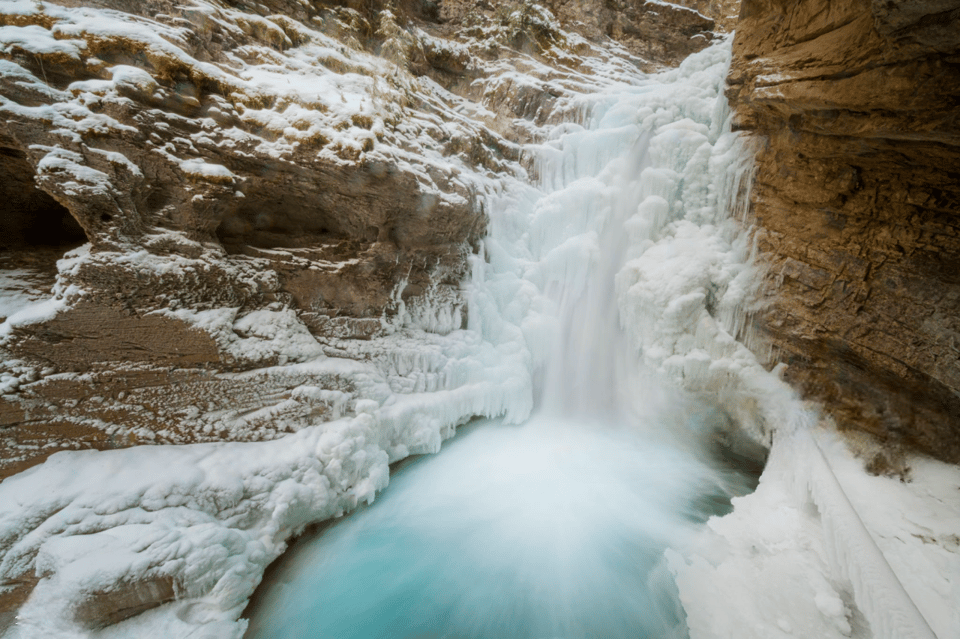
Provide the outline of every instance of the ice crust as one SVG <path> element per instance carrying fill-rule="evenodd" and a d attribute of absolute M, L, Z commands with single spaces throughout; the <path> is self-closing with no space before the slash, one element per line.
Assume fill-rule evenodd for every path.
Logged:
<path fill-rule="evenodd" d="M 799 406 L 784 383 L 759 365 L 743 331 L 757 277 L 746 236 L 733 218 L 751 177 L 750 148 L 731 131 L 723 89 L 731 51 L 729 39 L 688 58 L 678 69 L 651 77 L 612 64 L 580 79 L 582 93 L 555 106 L 569 121 L 536 132 L 538 141 L 522 149 L 535 168 L 532 181 L 517 164 L 498 175 L 472 171 L 443 157 L 423 131 L 408 131 L 410 140 L 396 140 L 390 157 L 414 170 L 426 186 L 432 170 L 456 171 L 490 216 L 490 230 L 465 286 L 469 307 L 466 330 L 455 330 L 459 317 L 405 315 L 379 351 L 377 339 L 355 348 L 393 354 L 367 364 L 321 355 L 311 337 L 282 308 L 238 316 L 235 309 L 165 311 L 214 333 L 223 349 L 241 358 L 276 357 L 286 373 L 338 374 L 357 381 L 355 394 L 303 384 L 286 401 L 322 400 L 351 408 L 355 416 L 312 426 L 273 442 L 148 447 L 102 452 L 63 452 L 0 485 L 0 579 L 36 576 L 40 580 L 8 638 L 63 637 L 241 638 L 246 623 L 238 618 L 266 567 L 305 525 L 345 513 L 387 486 L 388 463 L 416 453 L 433 453 L 471 416 L 503 416 L 508 423 L 523 422 L 534 408 L 534 380 L 543 374 L 561 329 L 558 308 L 581 295 L 589 268 L 608 250 L 599 240 L 610 223 L 629 246 L 615 281 L 619 319 L 630 340 L 627 358 L 688 390 L 711 393 L 744 428 L 768 442 L 794 418 Z M 700 555 L 669 555 L 693 637 L 861 637 L 842 579 L 851 579 L 857 602 L 877 592 L 863 572 L 835 570 L 861 561 L 862 533 L 843 528 L 848 514 L 835 514 L 840 493 L 820 475 L 807 481 L 823 516 L 826 537 L 796 488 L 804 462 L 817 459 L 813 447 L 789 449 L 786 440 L 779 439 L 757 493 L 738 501 L 734 514 L 710 522 Z M 298 136 L 321 132 L 343 145 L 360 147 L 365 131 L 330 127 L 338 113 L 360 113 L 375 81 L 363 74 L 327 74 L 291 87 L 286 110 L 244 114 L 283 134 L 271 151 L 281 157 Z M 70 13 L 53 40 L 33 29 L 0 28 L 0 45 L 43 51 L 57 43 L 65 55 L 81 54 L 71 37 L 90 30 L 140 39 L 171 57 L 183 56 L 176 28 L 159 35 L 114 13 L 110 22 L 91 10 L 55 9 Z M 77 605 L 136 583 L 171 581 L 177 600 L 106 629 L 92 630 L 73 621 Z M 238 77 L 192 59 L 186 62 L 239 91 L 286 87 L 292 69 L 247 69 Z M 45 108 L 54 127 L 120 126 L 77 105 Z M 50 148 L 41 165 L 75 174 L 77 189 L 107 188 L 61 149 Z M 34 321 L 82 292 L 59 291 L 48 307 L 25 307 L 0 327 L 0 337 L 18 323 Z M 77 92 L 114 90 L 122 83 L 153 92 L 148 79 L 118 66 L 109 86 L 76 86 Z M 899 620 L 884 628 L 876 619 L 905 607 L 896 597 L 867 615 L 878 637 L 899 636 Z M 957 627 L 956 612 L 926 603 L 940 633 Z M 213 179 L 231 179 L 216 165 L 185 161 L 182 170 Z M 123 256 L 144 270 L 202 266 L 161 263 L 145 253 Z M 342 57 L 335 46 L 312 46 L 292 55 Z M 505 67 L 501 83 L 542 82 Z M 482 105 L 462 103 L 462 119 L 487 117 Z M 61 271 L 95 258 L 81 250 L 61 265 Z M 459 120 L 419 122 L 455 134 Z M 956 586 L 940 580 L 938 602 L 956 595 Z M 426 81 L 416 88 L 428 97 L 444 90 Z M 326 103 L 328 120 L 301 105 Z M 909 582 L 915 596 L 931 592 L 917 580 Z M 21 73 L 15 64 L 0 61 L 0 73 Z M 884 550 L 898 554 L 890 531 Z M 345 66 L 374 62 L 344 57 Z M 27 13 L 34 3 L 15 1 Z M 4 101 L 0 110 L 23 108 Z"/>
<path fill-rule="evenodd" d="M 799 453 L 799 457 L 809 462 L 808 467 L 795 470 L 800 489 L 806 488 L 821 517 L 828 560 L 833 570 L 850 583 L 857 603 L 869 622 L 876 639 L 936 639 L 933 631 L 898 579 L 881 551 L 866 529 L 809 429 L 798 429 L 788 440 L 787 446 Z"/>
<path fill-rule="evenodd" d="M 336 516 L 364 501 L 372 501 L 375 491 L 387 485 L 388 463 L 371 415 L 363 414 L 355 418 L 332 422 L 279 441 L 250 444 L 212 444 L 165 448 L 137 448 L 120 451 L 57 454 L 42 466 L 8 479 L 3 485 L 1 546 L 6 550 L 0 569 L 5 574 L 21 574 L 29 570 L 52 576 L 42 580 L 20 615 L 21 636 L 88 636 L 70 623 L 73 604 L 126 583 L 172 577 L 178 597 L 194 603 L 192 610 L 208 622 L 233 621 L 239 614 L 268 562 L 282 551 L 285 539 L 311 520 Z M 235 625 L 227 636 L 241 630 Z"/>

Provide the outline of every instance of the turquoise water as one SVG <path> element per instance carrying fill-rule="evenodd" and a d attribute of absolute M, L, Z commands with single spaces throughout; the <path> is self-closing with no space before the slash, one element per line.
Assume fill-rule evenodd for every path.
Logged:
<path fill-rule="evenodd" d="M 419 459 L 400 470 L 375 504 L 301 539 L 268 575 L 250 609 L 249 639 L 438 639 L 665 638 L 686 636 L 684 618 L 671 577 L 662 560 L 664 547 L 682 546 L 702 520 L 724 508 L 731 494 L 751 491 L 751 478 L 672 443 L 652 439 L 644 428 L 566 422 L 543 418 L 514 427 L 487 420 L 468 426 L 437 455 Z M 695 412 L 687 418 L 703 429 L 716 415 Z"/>

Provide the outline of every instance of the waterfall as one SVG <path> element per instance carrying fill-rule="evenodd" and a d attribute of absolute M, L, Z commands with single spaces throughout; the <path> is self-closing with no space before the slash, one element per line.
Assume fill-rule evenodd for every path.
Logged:
<path fill-rule="evenodd" d="M 623 419 L 628 411 L 629 379 L 636 363 L 629 355 L 631 349 L 619 319 L 614 278 L 623 264 L 627 249 L 627 239 L 623 230 L 626 222 L 636 209 L 638 191 L 636 178 L 649 166 L 649 135 L 642 135 L 615 160 L 607 164 L 606 179 L 601 181 L 596 177 L 579 178 L 564 186 L 561 192 L 579 188 L 582 180 L 597 190 L 594 197 L 584 199 L 573 197 L 558 197 L 560 216 L 567 220 L 581 214 L 591 227 L 586 233 L 596 236 L 596 244 L 590 254 L 590 262 L 581 282 L 570 282 L 555 278 L 548 283 L 547 292 L 558 308 L 559 334 L 552 354 L 547 362 L 542 411 L 549 414 L 561 414 L 609 421 Z M 545 181 L 562 182 L 563 159 L 553 168 L 547 162 L 541 162 L 540 170 L 547 176 Z"/>
<path fill-rule="evenodd" d="M 491 229 L 469 287 L 471 330 L 481 334 L 514 369 L 512 376 L 535 401 L 506 408 L 512 419 L 470 425 L 436 457 L 423 459 L 402 470 L 377 504 L 298 544 L 256 605 L 248 637 L 456 637 L 466 639 L 685 637 L 684 614 L 662 555 L 667 547 L 682 547 L 706 517 L 729 510 L 729 497 L 749 490 L 749 481 L 711 457 L 708 441 L 728 420 L 726 411 L 704 391 L 731 387 L 732 367 L 747 368 L 743 349 L 724 324 L 722 311 L 744 303 L 748 268 L 738 229 L 729 220 L 729 202 L 750 168 L 729 129 L 722 89 L 729 57 L 729 41 L 692 57 L 677 70 L 656 76 L 639 75 L 559 107 L 563 112 L 587 114 L 583 121 L 558 124 L 527 150 L 538 177 L 533 183 L 488 184 L 484 194 Z"/>

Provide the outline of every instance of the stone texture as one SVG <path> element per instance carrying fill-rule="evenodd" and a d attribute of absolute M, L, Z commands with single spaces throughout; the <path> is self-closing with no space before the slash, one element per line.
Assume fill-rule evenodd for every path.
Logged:
<path fill-rule="evenodd" d="M 176 600 L 177 588 L 173 579 L 169 577 L 159 577 L 149 581 L 126 584 L 121 588 L 93 593 L 78 605 L 75 612 L 75 620 L 84 627 L 92 629 L 105 627 L 119 622 L 165 603 Z"/>
<path fill-rule="evenodd" d="M 753 200 L 758 246 L 769 267 L 766 284 L 769 308 L 758 317 L 758 326 L 789 366 L 787 376 L 806 396 L 822 401 L 841 427 L 870 432 L 895 447 L 914 448 L 948 461 L 960 462 L 960 108 L 960 2 L 890 2 L 805 0 L 798 2 L 744 0 L 737 32 L 728 94 L 736 109 L 736 126 L 758 133 L 759 149 Z"/>
<path fill-rule="evenodd" d="M 372 133 L 373 120 L 357 112 L 335 125 L 363 144 L 342 147 L 323 137 L 274 130 L 257 115 L 282 112 L 282 94 L 244 93 L 228 83 L 239 64 L 284 64 L 277 52 L 297 44 L 303 27 L 342 28 L 341 9 L 332 3 L 234 2 L 230 15 L 198 11 L 191 4 L 158 0 L 139 3 L 65 0 L 38 14 L 0 13 L 0 25 L 57 29 L 56 6 L 110 9 L 130 14 L 136 24 L 151 24 L 195 62 L 185 62 L 150 38 L 82 31 L 72 35 L 84 55 L 34 51 L 15 45 L 4 48 L 0 61 L 14 64 L 0 75 L 4 114 L 0 126 L 1 268 L 24 268 L 52 284 L 58 256 L 88 240 L 92 251 L 58 270 L 57 288 L 72 304 L 52 320 L 20 327 L 0 345 L 1 372 L 16 379 L 15 392 L 0 396 L 0 477 L 21 470 L 61 449 L 276 436 L 269 429 L 236 428 L 243 414 L 281 402 L 292 381 L 240 381 L 223 375 L 282 362 L 278 354 L 238 361 L 210 334 L 174 315 L 175 310 L 238 309 L 238 315 L 264 309 L 293 309 L 305 329 L 342 355 L 336 341 L 380 336 L 399 311 L 442 300 L 451 312 L 464 305 L 458 291 L 470 256 L 485 231 L 485 216 L 462 183 L 434 171 L 426 177 L 377 152 L 398 122 Z M 477 163 L 502 171 L 502 157 L 517 152 L 508 142 L 477 125 L 465 141 Z M 366 34 L 358 49 L 375 50 L 383 44 L 368 24 L 380 16 L 376 7 L 364 6 L 357 29 L 342 34 L 345 39 Z M 229 414 L 221 428 L 206 427 L 182 414 L 202 398 L 205 410 Z M 326 406 L 299 407 L 290 417 L 291 429 L 330 416 Z M 126 65 L 130 78 L 103 89 L 115 65 Z M 313 380 L 335 390 L 345 387 L 338 380 Z M 425 8 L 413 4 L 404 7 L 412 16 Z"/>
<path fill-rule="evenodd" d="M 639 0 L 595 0 L 591 2 L 582 2 L 567 0 L 554 0 L 546 3 L 561 20 L 583 24 L 587 33 L 596 37 L 602 35 L 615 39 L 636 55 L 644 59 L 675 65 L 692 53 L 703 48 L 714 39 L 715 21 L 693 9 L 684 8 L 681 3 L 652 4 Z"/>
<path fill-rule="evenodd" d="M 578 32 L 593 40 L 609 38 L 621 44 L 637 58 L 638 63 L 653 68 L 657 66 L 674 66 L 690 54 L 707 46 L 715 36 L 715 15 L 721 13 L 720 3 L 692 0 L 685 2 L 656 4 L 638 0 L 547 0 L 539 4 L 549 9 L 565 29 Z M 507 21 L 511 13 L 524 10 L 525 2 L 492 3 L 481 0 L 444 0 L 441 15 L 447 23 L 475 20 L 484 15 L 496 15 Z M 522 48 L 523 42 L 518 41 L 513 44 Z"/>

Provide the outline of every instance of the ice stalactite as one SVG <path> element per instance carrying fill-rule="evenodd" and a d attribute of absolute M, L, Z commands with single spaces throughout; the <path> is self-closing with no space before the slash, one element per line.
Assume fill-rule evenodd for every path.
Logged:
<path fill-rule="evenodd" d="M 678 69 L 655 76 L 636 76 L 627 82 L 575 98 L 576 104 L 557 105 L 564 112 L 587 114 L 579 123 L 560 123 L 547 132 L 540 144 L 528 146 L 539 182 L 535 186 L 487 192 L 492 228 L 484 246 L 488 260 L 480 266 L 471 290 L 472 322 L 492 344 L 514 343 L 531 361 L 522 363 L 539 375 L 546 369 L 581 375 L 597 389 L 604 386 L 642 402 L 642 381 L 595 380 L 590 366 L 550 359 L 555 344 L 573 329 L 557 318 L 573 315 L 579 334 L 594 334 L 594 344 L 583 343 L 583 352 L 566 354 L 584 362 L 604 348 L 622 370 L 644 370 L 689 391 L 713 393 L 728 413 L 756 439 L 768 442 L 775 425 L 789 421 L 782 407 L 790 389 L 761 366 L 751 349 L 745 324 L 758 279 L 743 218 L 753 168 L 751 143 L 729 129 L 729 110 L 722 92 L 730 55 L 728 41 L 689 58 Z M 606 341 L 623 328 L 622 344 Z M 606 274 L 598 280 L 589 281 L 589 273 L 599 270 Z"/>

